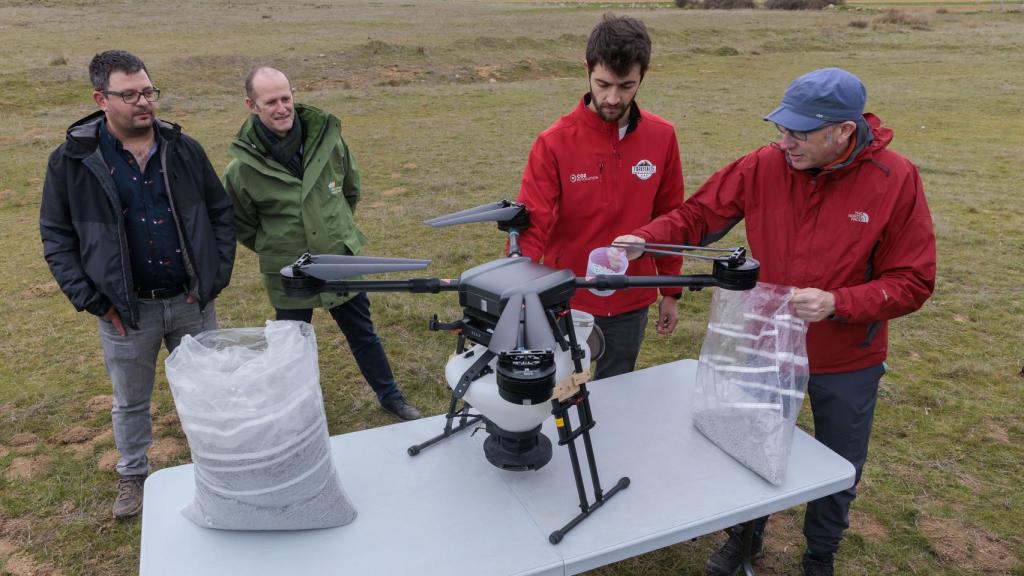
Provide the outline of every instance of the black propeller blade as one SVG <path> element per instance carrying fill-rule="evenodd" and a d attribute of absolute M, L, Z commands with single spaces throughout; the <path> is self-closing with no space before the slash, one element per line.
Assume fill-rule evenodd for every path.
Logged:
<path fill-rule="evenodd" d="M 523 295 L 518 293 L 510 295 L 504 308 L 495 326 L 488 345 L 488 350 L 495 354 L 514 350 L 519 347 L 520 335 L 520 321 L 522 313 Z"/>
<path fill-rule="evenodd" d="M 503 221 L 512 219 L 525 209 L 519 205 L 513 205 L 506 201 L 499 201 L 427 220 L 423 223 L 436 228 L 460 224 L 493 221 Z"/>
<path fill-rule="evenodd" d="M 396 258 L 364 256 L 330 255 L 313 255 L 304 263 L 297 263 L 299 270 L 308 275 L 321 280 L 330 281 L 352 276 L 423 269 L 430 265 L 430 260 Z"/>
<path fill-rule="evenodd" d="M 538 294 L 532 292 L 525 295 L 525 344 L 528 349 L 535 350 L 555 350 L 556 343 L 552 333 L 552 329 Z"/>

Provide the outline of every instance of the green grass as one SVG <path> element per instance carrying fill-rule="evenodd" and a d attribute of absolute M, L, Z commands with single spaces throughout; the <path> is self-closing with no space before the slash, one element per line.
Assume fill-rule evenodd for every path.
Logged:
<path fill-rule="evenodd" d="M 887 23 L 859 29 L 847 25 L 893 3 L 870 2 L 834 11 L 796 13 L 677 10 L 670 3 L 392 2 L 339 6 L 326 3 L 230 5 L 226 0 L 139 5 L 120 2 L 101 12 L 90 2 L 0 2 L 3 69 L 0 79 L 0 313 L 6 320 L 0 327 L 0 573 L 131 574 L 138 568 L 139 522 L 115 523 L 108 517 L 116 476 L 97 464 L 114 447 L 108 438 L 77 456 L 53 436 L 78 424 L 99 432 L 109 428 L 109 414 L 88 407 L 89 398 L 110 393 L 91 316 L 77 313 L 51 283 L 38 236 L 38 205 L 45 160 L 70 123 L 93 110 L 84 69 L 94 52 L 118 46 L 141 54 L 164 95 L 161 112 L 203 142 L 218 170 L 227 165 L 226 146 L 245 116 L 240 85 L 248 66 L 264 61 L 282 66 L 300 89 L 298 98 L 337 113 L 362 169 L 365 194 L 357 216 L 372 242 L 368 254 L 431 258 L 437 276 L 454 276 L 469 266 L 500 255 L 503 238 L 490 224 L 433 231 L 420 224 L 423 218 L 516 195 L 528 149 L 537 133 L 571 108 L 584 90 L 583 48 L 590 29 L 606 8 L 643 17 L 654 37 L 654 64 L 640 91 L 640 104 L 677 124 L 688 192 L 727 162 L 774 136 L 759 117 L 773 108 L 789 80 L 816 67 L 840 65 L 860 74 L 869 88 L 869 107 L 897 132 L 893 146 L 919 165 L 936 225 L 939 259 L 937 291 L 922 311 L 891 323 L 890 372 L 883 381 L 869 461 L 838 565 L 842 574 L 1024 574 L 1020 477 L 1024 472 L 1022 347 L 1024 219 L 1019 190 L 1024 127 L 1024 14 L 989 3 L 944 3 L 950 13 L 928 13 L 927 31 Z M 424 329 L 431 313 L 450 320 L 460 313 L 451 296 L 374 295 L 374 316 L 405 393 L 427 413 L 441 413 L 447 405 L 441 367 L 453 343 Z M 323 388 L 332 435 L 389 423 L 356 369 L 337 329 L 319 312 L 314 320 L 320 343 Z M 217 304 L 224 326 L 259 326 L 272 312 L 261 290 L 254 255 L 241 248 L 232 283 Z M 695 356 L 703 336 L 709 293 L 689 293 L 683 299 L 680 328 L 671 338 L 650 334 L 640 358 L 644 366 Z M 671 547 L 594 571 L 606 575 L 699 574 L 716 537 Z M 795 570 L 802 547 L 799 509 L 774 516 L 761 575 Z M 159 420 L 174 412 L 162 369 L 155 395 Z M 33 457 L 49 461 L 33 479 L 16 478 L 11 471 Z M 36 446 L 15 448 L 11 440 L 25 431 L 40 437 Z M 158 438 L 182 438 L 174 422 L 159 425 Z M 185 463 L 185 450 L 162 465 Z M 723 242 L 743 242 L 739 231 Z"/>

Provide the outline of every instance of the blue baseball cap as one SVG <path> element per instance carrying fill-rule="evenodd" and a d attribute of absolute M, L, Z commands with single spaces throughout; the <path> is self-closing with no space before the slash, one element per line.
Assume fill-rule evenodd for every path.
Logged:
<path fill-rule="evenodd" d="M 824 68 L 806 74 L 793 81 L 785 91 L 780 106 L 763 119 L 773 122 L 793 131 L 812 131 L 830 123 L 858 120 L 862 117 L 867 97 L 866 88 L 858 77 L 840 68 Z"/>

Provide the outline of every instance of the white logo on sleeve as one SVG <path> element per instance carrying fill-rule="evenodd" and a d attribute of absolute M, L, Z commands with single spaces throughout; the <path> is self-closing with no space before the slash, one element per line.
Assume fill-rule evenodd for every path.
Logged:
<path fill-rule="evenodd" d="M 336 181 L 332 180 L 328 185 L 328 190 L 331 195 L 336 195 L 342 192 L 342 187 L 338 185 Z"/>
<path fill-rule="evenodd" d="M 869 223 L 870 219 L 868 214 L 860 211 L 856 211 L 849 214 L 848 217 L 850 221 L 864 223 Z"/>
<path fill-rule="evenodd" d="M 656 166 L 648 160 L 643 159 L 631 168 L 632 174 L 638 177 L 640 180 L 645 181 L 652 177 L 656 172 Z"/>

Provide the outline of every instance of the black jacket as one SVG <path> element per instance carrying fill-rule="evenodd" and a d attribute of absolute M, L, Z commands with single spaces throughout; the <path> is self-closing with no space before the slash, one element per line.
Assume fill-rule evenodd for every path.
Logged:
<path fill-rule="evenodd" d="M 76 309 L 102 316 L 113 303 L 126 326 L 137 328 L 138 310 L 120 201 L 111 176 L 100 152 L 98 131 L 103 113 L 99 111 L 75 123 L 68 129 L 66 141 L 49 156 L 40 212 L 40 226 L 45 258 L 55 279 Z M 165 189 L 170 201 L 190 282 L 189 289 L 203 308 L 229 284 L 235 253 L 235 240 L 232 205 L 202 147 L 194 140 L 184 135 L 177 124 L 157 120 L 157 128 L 164 141 L 160 149 Z"/>

